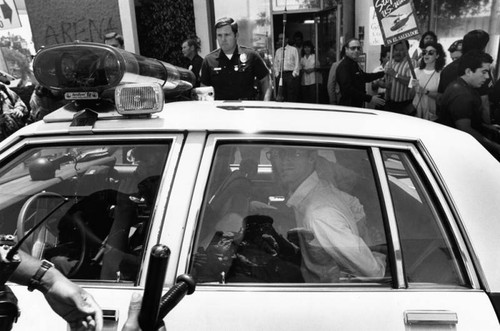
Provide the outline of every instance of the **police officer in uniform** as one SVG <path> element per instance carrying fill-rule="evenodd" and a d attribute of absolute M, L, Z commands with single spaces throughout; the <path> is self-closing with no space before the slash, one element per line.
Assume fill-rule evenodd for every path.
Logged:
<path fill-rule="evenodd" d="M 263 60 L 257 52 L 249 48 L 237 44 L 238 34 L 238 24 L 231 18 L 224 17 L 218 20 L 215 25 L 217 40 L 220 48 L 212 52 L 206 56 L 203 62 L 201 72 L 201 86 L 213 86 L 216 100 L 255 100 L 257 96 L 257 92 L 254 86 L 255 78 L 259 81 L 261 89 L 262 98 L 268 101 L 271 97 L 271 90 L 269 76 L 269 71 Z"/>

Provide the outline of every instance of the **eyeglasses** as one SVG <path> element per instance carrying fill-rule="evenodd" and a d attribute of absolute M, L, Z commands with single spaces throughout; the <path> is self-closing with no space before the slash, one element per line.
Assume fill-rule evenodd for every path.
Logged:
<path fill-rule="evenodd" d="M 293 149 L 277 149 L 269 151 L 266 154 L 267 159 L 271 161 L 279 159 L 282 160 L 286 158 L 292 160 L 300 159 L 302 157 L 306 154 L 306 151 Z"/>
<path fill-rule="evenodd" d="M 436 54 L 436 51 L 434 50 L 424 50 L 422 51 L 422 55 L 424 55 L 424 56 L 428 54 L 428 55 L 432 56 Z"/>
<path fill-rule="evenodd" d="M 351 46 L 353 47 L 348 47 L 351 51 L 355 51 L 356 50 L 360 51 L 362 50 L 361 46 Z"/>
<path fill-rule="evenodd" d="M 105 40 L 113 39 L 117 37 L 118 33 L 116 32 L 109 32 L 111 33 L 107 33 L 104 37 Z"/>

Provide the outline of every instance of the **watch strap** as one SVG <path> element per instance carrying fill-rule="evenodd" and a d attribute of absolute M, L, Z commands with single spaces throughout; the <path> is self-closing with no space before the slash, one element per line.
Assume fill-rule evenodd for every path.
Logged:
<path fill-rule="evenodd" d="M 46 260 L 42 260 L 42 263 L 36 273 L 33 275 L 28 284 L 28 289 L 29 291 L 33 291 L 34 289 L 38 289 L 41 283 L 41 279 L 50 268 L 54 266 L 53 263 L 50 262 Z"/>

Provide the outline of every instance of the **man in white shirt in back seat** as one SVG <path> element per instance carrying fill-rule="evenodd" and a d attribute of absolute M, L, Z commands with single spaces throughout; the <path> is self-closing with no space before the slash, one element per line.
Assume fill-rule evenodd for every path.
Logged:
<path fill-rule="evenodd" d="M 277 177 L 284 185 L 288 191 L 287 206 L 293 208 L 298 229 L 298 239 L 302 258 L 301 271 L 305 282 L 313 282 L 326 283 L 338 282 L 342 272 L 350 275 L 362 277 L 383 277 L 385 273 L 385 255 L 371 250 L 360 236 L 358 227 L 359 222 L 365 218 L 363 207 L 356 198 L 340 190 L 330 183 L 319 178 L 315 170 L 317 155 L 317 150 L 305 148 L 286 147 L 272 149 L 268 154 Z"/>

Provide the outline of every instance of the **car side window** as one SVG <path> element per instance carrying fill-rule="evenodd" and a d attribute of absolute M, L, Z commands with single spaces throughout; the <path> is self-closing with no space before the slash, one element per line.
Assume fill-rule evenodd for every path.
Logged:
<path fill-rule="evenodd" d="M 125 144 L 79 145 L 67 146 L 32 146 L 0 169 L 0 233 L 15 234 L 21 239 L 40 222 L 39 226 L 26 240 L 21 248 L 36 257 L 48 259 L 65 275 L 73 279 L 136 281 L 142 258 L 144 241 L 147 235 L 150 218 L 171 142 L 142 144 L 131 143 Z"/>
<path fill-rule="evenodd" d="M 338 147 L 267 144 L 228 144 L 217 145 L 203 204 L 190 271 L 200 283 L 376 283 L 390 286 L 391 281 L 383 219 L 372 166 L 367 149 Z"/>
<path fill-rule="evenodd" d="M 467 286 L 459 253 L 454 250 L 455 245 L 436 204 L 422 177 L 418 172 L 414 161 L 407 152 L 391 151 L 382 151 L 387 174 L 392 201 L 399 232 L 401 248 L 407 283 L 409 287 L 421 285 L 427 286 L 431 284 L 458 286 Z"/>

